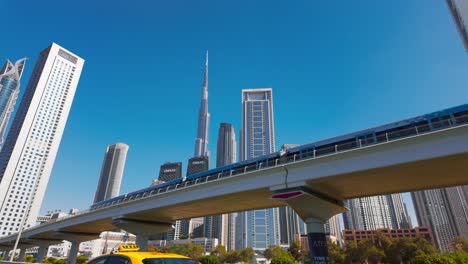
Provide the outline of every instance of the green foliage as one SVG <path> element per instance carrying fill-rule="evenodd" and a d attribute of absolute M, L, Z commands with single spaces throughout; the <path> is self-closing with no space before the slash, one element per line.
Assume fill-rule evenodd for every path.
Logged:
<path fill-rule="evenodd" d="M 346 255 L 345 256 L 345 252 L 343 249 L 333 242 L 329 240 L 328 242 L 328 246 L 329 258 L 330 264 L 339 264 L 344 263 Z"/>
<path fill-rule="evenodd" d="M 451 259 L 455 261 L 456 264 L 464 264 L 468 263 L 468 252 L 458 251 L 457 251 L 449 254 L 448 255 Z"/>
<path fill-rule="evenodd" d="M 198 258 L 198 261 L 202 264 L 220 264 L 221 262 L 218 256 L 214 255 L 209 255 L 207 256 L 203 256 Z"/>
<path fill-rule="evenodd" d="M 203 256 L 205 252 L 203 247 L 201 245 L 189 243 L 187 244 L 188 252 L 188 256 L 194 259 L 198 259 L 199 257 Z"/>
<path fill-rule="evenodd" d="M 451 246 L 454 251 L 459 251 L 468 252 L 468 239 L 461 237 L 457 237 L 451 242 Z"/>
<path fill-rule="evenodd" d="M 255 255 L 253 248 L 249 247 L 247 247 L 247 248 L 241 251 L 240 254 L 241 261 L 245 262 L 250 263 Z"/>
<path fill-rule="evenodd" d="M 215 247 L 211 253 L 211 255 L 215 255 L 216 256 L 221 257 L 225 255 L 226 255 L 226 249 L 223 245 L 219 245 Z"/>
<path fill-rule="evenodd" d="M 23 260 L 24 262 L 35 263 L 36 261 L 36 259 L 31 255 L 25 255 Z"/>
<path fill-rule="evenodd" d="M 183 244 L 174 244 L 167 248 L 167 252 L 178 254 L 186 256 L 189 256 L 188 246 Z"/>
<path fill-rule="evenodd" d="M 411 260 L 410 264 L 456 264 L 456 262 L 449 257 L 448 256 L 440 255 L 420 255 L 415 257 Z"/>
<path fill-rule="evenodd" d="M 299 241 L 295 240 L 294 240 L 290 246 L 289 250 L 292 256 L 295 260 L 296 261 L 301 263 L 302 262 L 303 262 L 307 253 L 307 252 L 302 246 Z"/>
<path fill-rule="evenodd" d="M 80 255 L 81 256 L 77 256 L 76 263 L 77 264 L 84 264 L 88 261 L 88 257 Z"/>
<path fill-rule="evenodd" d="M 46 258 L 46 256 L 43 260 L 43 263 L 56 264 L 65 264 L 67 263 L 67 259 L 59 259 L 52 257 L 50 257 Z"/>
<path fill-rule="evenodd" d="M 264 255 L 266 259 L 270 260 L 277 256 L 278 256 L 282 255 L 285 251 L 279 246 L 275 245 L 271 245 L 264 251 Z"/>
<path fill-rule="evenodd" d="M 222 258 L 221 262 L 226 263 L 233 263 L 240 262 L 241 260 L 241 251 L 239 250 L 234 250 L 236 251 L 227 252 L 225 256 L 223 257 Z"/>
<path fill-rule="evenodd" d="M 271 259 L 271 264 L 294 264 L 295 262 L 294 258 L 287 252 L 285 252 L 281 254 L 276 256 Z"/>

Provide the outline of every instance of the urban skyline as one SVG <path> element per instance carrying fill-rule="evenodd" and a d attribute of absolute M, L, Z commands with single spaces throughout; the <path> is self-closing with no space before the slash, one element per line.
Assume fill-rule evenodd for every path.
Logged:
<path fill-rule="evenodd" d="M 413 110 L 409 110 L 409 112 L 404 114 L 406 115 L 404 116 L 409 116 L 411 111 L 415 111 L 414 108 Z M 281 86 L 272 85 L 271 86 L 276 88 L 274 89 L 277 89 L 277 87 L 281 89 Z M 128 188 L 127 191 L 132 190 L 137 188 L 127 187 Z M 138 183 L 139 182 L 143 182 L 140 175 L 140 178 L 138 178 Z M 416 111 L 420 111 L 417 113 L 420 113 L 424 110 L 419 109 Z M 147 180 L 145 178 L 144 184 L 146 184 Z M 177 160 L 183 160 L 179 158 L 178 158 Z M 299 141 L 302 142 L 308 142 L 306 141 Z M 233 99 L 229 99 L 234 101 L 236 101 Z M 283 143 L 283 141 L 282 141 L 278 143 Z M 241 87 L 237 88 L 240 90 Z M 137 180 L 132 180 L 136 182 Z M 427 105 L 423 106 L 426 107 L 427 107 Z M 245 86 L 249 86 L 251 85 L 247 85 Z M 372 121 L 370 122 L 374 122 L 376 121 Z M 307 134 L 307 130 L 305 130 L 306 132 Z M 189 134 L 191 133 L 187 133 L 185 134 Z M 190 99 L 193 100 L 193 99 L 194 98 Z M 447 101 L 446 104 L 448 104 Z M 295 111 L 294 114 L 296 114 Z M 162 163 L 163 162 L 159 163 L 162 164 Z M 152 168 L 153 170 L 155 169 L 153 168 Z M 97 175 L 95 174 L 94 174 L 95 176 Z M 147 178 L 149 176 L 148 174 Z M 150 178 L 152 176 L 151 174 Z M 142 183 L 140 183 L 141 186 Z M 220 113 L 219 111 L 218 114 Z M 226 121 L 228 120 L 227 118 Z M 86 206 L 88 205 L 87 203 Z M 274 91 L 276 92 L 276 90 Z M 218 98 L 220 98 L 219 96 Z M 388 118 L 387 116 L 386 118 Z M 239 127 L 238 125 L 237 127 Z M 291 141 L 290 139 L 289 141 Z M 49 207 L 48 209 L 50 209 Z"/>

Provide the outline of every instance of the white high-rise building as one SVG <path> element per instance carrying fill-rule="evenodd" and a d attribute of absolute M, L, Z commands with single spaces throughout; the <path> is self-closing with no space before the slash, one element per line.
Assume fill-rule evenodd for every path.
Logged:
<path fill-rule="evenodd" d="M 265 88 L 261 89 L 242 89 L 242 128 L 240 138 L 240 160 L 246 160 L 268 154 L 275 151 L 273 104 L 272 88 Z M 242 249 L 247 247 L 251 247 L 255 250 L 265 250 L 269 245 L 280 245 L 279 216 L 279 208 L 270 208 L 268 209 L 257 210 L 238 213 L 236 220 L 236 249 Z"/>
<path fill-rule="evenodd" d="M 41 52 L 31 76 L 0 155 L 0 236 L 9 235 L 19 231 L 20 222 L 25 218 L 25 227 L 29 227 L 34 224 L 38 215 L 65 126 L 84 63 L 84 60 L 53 42 L 49 47 Z"/>

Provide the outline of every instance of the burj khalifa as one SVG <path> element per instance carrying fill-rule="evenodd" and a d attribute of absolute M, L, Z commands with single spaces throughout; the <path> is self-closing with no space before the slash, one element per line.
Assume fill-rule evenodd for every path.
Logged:
<path fill-rule="evenodd" d="M 197 137 L 195 141 L 195 150 L 194 157 L 201 157 L 205 156 L 209 157 L 208 143 L 209 133 L 209 129 L 210 115 L 208 111 L 208 50 L 206 53 L 206 60 L 205 69 L 204 80 L 202 88 L 202 93 L 201 102 L 199 110 L 198 126 Z"/>

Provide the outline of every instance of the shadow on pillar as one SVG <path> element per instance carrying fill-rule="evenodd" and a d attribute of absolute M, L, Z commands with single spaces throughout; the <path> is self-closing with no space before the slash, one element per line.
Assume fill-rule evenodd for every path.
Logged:
<path fill-rule="evenodd" d="M 327 242 L 325 230 L 325 225 L 328 220 L 335 215 L 347 211 L 342 201 L 335 200 L 320 194 L 314 193 L 304 187 L 296 187 L 279 190 L 275 190 L 272 198 L 274 199 L 281 200 L 288 204 L 305 222 L 307 227 L 310 263 L 313 264 L 330 264 L 329 260 Z"/>

